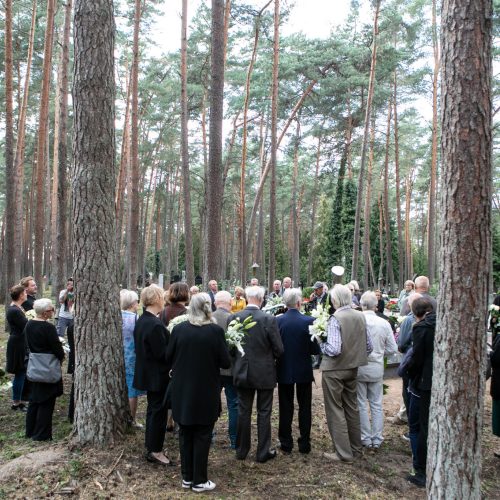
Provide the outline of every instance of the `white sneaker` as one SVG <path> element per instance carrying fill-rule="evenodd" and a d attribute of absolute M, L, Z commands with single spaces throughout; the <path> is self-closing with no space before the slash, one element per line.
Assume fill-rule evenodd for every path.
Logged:
<path fill-rule="evenodd" d="M 193 483 L 191 482 L 193 481 L 185 481 L 183 478 L 182 483 L 182 488 L 189 489 L 191 488 Z"/>
<path fill-rule="evenodd" d="M 216 487 L 216 484 L 209 480 L 206 482 L 201 484 L 195 485 L 192 486 L 192 491 L 197 492 L 211 491 L 212 490 Z"/>

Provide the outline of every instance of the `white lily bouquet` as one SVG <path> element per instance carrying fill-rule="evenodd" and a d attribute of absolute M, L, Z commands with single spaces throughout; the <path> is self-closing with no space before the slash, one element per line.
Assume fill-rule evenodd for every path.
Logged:
<path fill-rule="evenodd" d="M 245 354 L 244 350 L 242 346 L 244 337 L 247 331 L 257 324 L 253 319 L 251 315 L 249 315 L 241 322 L 239 317 L 231 321 L 228 326 L 227 330 L 225 334 L 225 340 L 229 347 L 235 347 L 241 355 L 243 357 Z"/>
<path fill-rule="evenodd" d="M 327 337 L 327 325 L 330 315 L 327 306 L 326 308 L 320 303 L 315 310 L 311 311 L 311 316 L 315 318 L 315 320 L 312 325 L 309 326 L 309 333 L 311 337 L 311 341 L 315 340 L 319 343 L 326 341 Z"/>
<path fill-rule="evenodd" d="M 170 334 L 171 333 L 172 333 L 174 327 L 179 324 L 188 320 L 188 316 L 187 314 L 183 314 L 183 315 L 178 316 L 169 321 L 167 328 Z"/>
<path fill-rule="evenodd" d="M 267 306 L 274 306 L 282 304 L 284 304 L 283 299 L 283 297 L 279 296 L 275 296 L 267 299 Z"/>
<path fill-rule="evenodd" d="M 25 312 L 25 316 L 26 316 L 28 320 L 31 320 L 36 318 L 36 314 L 34 309 L 32 309 Z"/>

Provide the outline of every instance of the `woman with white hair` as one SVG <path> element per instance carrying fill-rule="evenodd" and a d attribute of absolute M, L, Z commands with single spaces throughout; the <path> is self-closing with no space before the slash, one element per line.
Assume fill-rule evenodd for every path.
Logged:
<path fill-rule="evenodd" d="M 137 293 L 132 290 L 124 289 L 120 291 L 120 303 L 122 319 L 122 330 L 124 349 L 125 371 L 129 403 L 133 424 L 137 428 L 142 428 L 142 425 L 136 422 L 136 417 L 138 397 L 145 394 L 145 392 L 138 390 L 133 387 L 133 380 L 136 360 L 134 336 L 133 334 L 137 318 L 137 313 L 139 301 Z"/>
<path fill-rule="evenodd" d="M 30 400 L 26 417 L 26 437 L 38 441 L 52 440 L 52 419 L 56 398 L 63 394 L 62 372 L 59 380 L 55 382 L 45 382 L 31 380 L 30 389 Z M 55 309 L 51 299 L 43 298 L 34 302 L 35 319 L 28 321 L 25 330 L 26 342 L 31 354 L 53 354 L 60 363 L 64 358 L 63 348 L 54 325 L 47 321 L 53 317 Z M 28 363 L 28 377 L 30 372 L 30 367 Z"/>
<path fill-rule="evenodd" d="M 377 316 L 375 312 L 377 305 L 377 298 L 374 292 L 368 291 L 362 295 L 360 302 L 366 322 L 367 330 L 372 342 L 373 350 L 368 356 L 368 364 L 358 368 L 357 382 L 357 394 L 360 419 L 362 445 L 370 449 L 377 450 L 383 442 L 383 411 L 382 407 L 383 391 L 384 355 L 395 354 L 398 350 L 389 322 Z M 371 423 L 368 414 L 368 404 L 370 407 Z"/>
<path fill-rule="evenodd" d="M 177 324 L 173 329 L 167 351 L 167 361 L 171 368 L 171 399 L 173 418 L 179 425 L 179 440 L 182 469 L 182 487 L 197 492 L 213 490 L 216 485 L 207 478 L 208 457 L 213 428 L 219 416 L 220 396 L 220 370 L 229 368 L 231 363 L 222 328 L 213 322 L 212 317 L 211 299 L 207 293 L 199 293 L 192 297 L 188 314 L 188 321 Z"/>

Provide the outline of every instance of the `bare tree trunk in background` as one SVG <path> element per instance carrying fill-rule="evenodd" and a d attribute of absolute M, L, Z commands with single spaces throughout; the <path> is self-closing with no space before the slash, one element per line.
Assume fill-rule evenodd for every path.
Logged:
<path fill-rule="evenodd" d="M 413 177 L 414 173 L 414 169 L 412 168 L 406 177 L 405 182 L 405 251 L 406 275 L 409 279 L 413 279 L 413 262 L 411 240 L 411 199 L 414 180 Z"/>
<path fill-rule="evenodd" d="M 75 417 L 74 426 L 79 444 L 112 445 L 124 435 L 127 425 L 131 421 L 126 387 L 117 275 L 116 241 L 109 236 L 115 234 L 115 190 L 116 186 L 114 120 L 115 91 L 114 68 L 114 21 L 112 0 L 76 0 L 74 18 L 74 130 L 73 219 L 75 268 L 74 274 L 76 295 L 75 330 L 76 365 L 75 376 Z"/>
<path fill-rule="evenodd" d="M 194 284 L 195 279 L 194 272 L 194 260 L 193 251 L 192 228 L 190 185 L 189 160 L 188 127 L 189 116 L 188 111 L 187 82 L 187 18 L 188 14 L 187 9 L 187 0 L 182 0 L 181 46 L 181 156 L 182 168 L 184 221 L 185 249 L 186 280 L 190 287 Z"/>
<path fill-rule="evenodd" d="M 375 84 L 375 76 L 377 53 L 378 22 L 381 0 L 376 0 L 375 7 L 373 29 L 372 54 L 370 73 L 368 94 L 366 107 L 363 140 L 361 153 L 360 168 L 358 176 L 358 182 L 354 232 L 352 261 L 351 280 L 357 280 L 358 272 L 359 249 L 360 243 L 360 228 L 362 204 L 364 194 L 363 187 L 367 145 L 369 141 L 370 117 Z"/>
<path fill-rule="evenodd" d="M 19 277 L 23 274 L 24 260 L 23 230 L 24 226 L 24 161 L 25 147 L 26 121 L 29 93 L 29 89 L 33 52 L 36 23 L 37 0 L 33 0 L 32 9 L 32 13 L 25 78 L 22 101 L 20 108 L 18 123 L 16 150 L 14 163 L 16 175 L 15 183 L 16 197 L 16 211 L 14 229 L 14 244 L 15 252 L 18 257 L 16 262 L 15 275 Z"/>
<path fill-rule="evenodd" d="M 370 144 L 366 185 L 366 194 L 364 208 L 365 227 L 363 237 L 363 290 L 368 290 L 370 286 L 376 287 L 376 282 L 371 263 L 371 250 L 370 231 L 371 209 L 372 180 L 374 157 L 375 124 L 375 116 L 371 119 L 370 138 Z M 370 283 L 370 273 L 372 279 Z"/>
<path fill-rule="evenodd" d="M 318 141 L 316 155 L 316 162 L 314 182 L 313 186 L 312 203 L 312 208 L 310 232 L 309 243 L 309 251 L 307 271 L 307 285 L 310 285 L 312 282 L 312 273 L 313 253 L 315 241 L 315 228 L 317 204 L 318 191 L 319 171 L 320 161 L 321 155 L 321 151 L 322 131 L 318 136 Z"/>
<path fill-rule="evenodd" d="M 352 140 L 353 122 L 351 106 L 351 91 L 352 90 L 348 89 L 346 98 L 347 116 L 346 141 L 346 149 L 347 171 L 347 175 L 350 180 L 353 176 L 352 167 L 352 147 L 351 149 Z"/>
<path fill-rule="evenodd" d="M 279 83 L 279 32 L 280 4 L 279 0 L 274 0 L 275 4 L 274 15 L 273 65 L 272 82 L 271 113 L 271 148 L 270 169 L 271 173 L 270 190 L 269 227 L 269 264 L 268 289 L 272 290 L 272 283 L 275 277 L 276 257 L 276 194 L 277 151 L 279 146 L 277 134 L 278 117 Z M 252 230 L 252 226 L 248 229 Z"/>
<path fill-rule="evenodd" d="M 381 193 L 378 200 L 379 214 L 379 250 L 380 262 L 378 276 L 378 283 L 377 287 L 382 289 L 382 282 L 384 278 L 384 271 L 383 273 L 384 265 L 384 214 L 383 201 L 382 199 L 383 197 Z"/>
<path fill-rule="evenodd" d="M 50 77 L 51 77 L 54 28 L 55 0 L 47 0 L 47 23 L 45 35 L 43 65 L 42 87 L 40 101 L 40 109 L 38 129 L 37 148 L 36 177 L 36 207 L 34 221 L 34 276 L 40 290 L 39 295 L 42 295 L 43 287 L 43 257 L 45 225 L 45 185 L 47 168 L 46 157 L 46 149 L 48 129 L 49 111 Z"/>
<path fill-rule="evenodd" d="M 141 14 L 141 0 L 135 0 L 134 28 L 133 37 L 133 52 L 131 86 L 131 145 L 130 168 L 130 189 L 128 199 L 129 203 L 128 208 L 128 224 L 127 253 L 128 257 L 127 270 L 127 287 L 130 289 L 136 289 L 139 270 L 138 254 L 139 240 L 139 197 L 140 171 L 138 153 L 139 142 L 138 117 L 138 84 L 139 62 L 139 38 Z"/>
<path fill-rule="evenodd" d="M 206 255 L 206 268 L 204 272 L 204 286 L 208 283 L 207 279 L 218 279 L 220 272 L 219 266 L 220 262 L 221 223 L 223 191 L 222 178 L 223 174 L 222 157 L 222 131 L 223 113 L 224 61 L 225 52 L 224 45 L 224 0 L 212 0 L 212 37 L 211 70 L 210 107 L 209 142 L 209 164 L 206 197 L 207 213 L 206 238 L 204 251 Z"/>
<path fill-rule="evenodd" d="M 16 189 L 14 157 L 14 128 L 13 105 L 13 50 L 12 27 L 12 0 L 5 0 L 5 7 L 5 115 L 5 149 L 4 153 L 5 159 L 6 183 L 5 191 L 6 195 L 5 218 L 6 222 L 5 229 L 5 242 L 3 248 L 3 273 L 6 279 L 4 292 L 0 296 L 3 300 L 4 296 L 6 309 L 10 301 L 9 289 L 15 284 L 16 255 L 15 252 L 15 235 L 14 228 L 16 211 L 15 206 Z"/>
<path fill-rule="evenodd" d="M 401 207 L 400 176 L 399 147 L 398 111 L 397 86 L 397 73 L 395 70 L 394 75 L 394 110 L 394 139 L 395 161 L 395 176 L 396 208 L 398 243 L 398 280 L 399 290 L 403 290 L 405 278 L 404 271 L 404 249 L 402 233 Z"/>
<path fill-rule="evenodd" d="M 439 264 L 440 272 L 436 334 L 434 351 L 432 391 L 429 426 L 427 473 L 427 491 L 429 498 L 446 499 L 454 498 L 471 499 L 481 498 L 481 473 L 484 389 L 484 365 L 486 353 L 485 329 L 488 303 L 491 248 L 492 140 L 491 80 L 492 76 L 492 0 L 480 0 L 473 2 L 462 0 L 448 0 L 443 3 L 442 16 L 442 55 L 441 130 L 442 184 L 440 204 L 441 218 Z M 455 335 L 460 330 L 460 343 Z"/>
<path fill-rule="evenodd" d="M 72 0 L 66 0 L 65 11 L 60 67 L 60 79 L 58 76 L 59 94 L 59 128 L 57 164 L 54 164 L 54 172 L 57 168 L 57 190 L 55 216 L 56 239 L 52 241 L 53 272 L 53 289 L 57 292 L 64 288 L 66 277 L 66 262 L 73 252 L 69 251 L 67 226 L 66 221 L 68 213 L 67 158 L 67 131 L 68 109 L 68 85 L 69 51 L 72 5 Z"/>
<path fill-rule="evenodd" d="M 292 185 L 291 223 L 292 227 L 291 235 L 292 235 L 292 279 L 297 287 L 300 280 L 300 265 L 299 242 L 299 234 L 298 213 L 300 213 L 300 208 L 297 200 L 299 155 L 300 131 L 300 123 L 298 119 L 297 122 L 294 149 Z"/>
<path fill-rule="evenodd" d="M 391 293 L 394 294 L 395 286 L 392 253 L 392 245 L 390 225 L 389 198 L 389 159 L 390 137 L 392 106 L 392 98 L 389 99 L 387 124 L 386 139 L 386 146 L 384 166 L 384 194 L 383 198 L 384 202 L 385 229 L 386 235 L 386 249 L 387 273 L 391 289 Z"/>
<path fill-rule="evenodd" d="M 432 1 L 432 34 L 434 59 L 433 82 L 433 94 L 432 107 L 433 111 L 432 128 L 432 144 L 431 171 L 429 193 L 428 222 L 427 247 L 428 265 L 428 277 L 431 284 L 434 282 L 436 270 L 435 262 L 436 254 L 435 244 L 436 222 L 436 195 L 437 173 L 438 137 L 438 81 L 440 69 L 440 63 L 439 46 L 437 30 L 436 11 L 436 0 Z"/>

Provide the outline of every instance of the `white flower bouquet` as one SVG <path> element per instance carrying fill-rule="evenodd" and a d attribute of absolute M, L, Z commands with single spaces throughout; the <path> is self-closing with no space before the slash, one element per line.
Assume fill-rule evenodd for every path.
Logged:
<path fill-rule="evenodd" d="M 311 316 L 315 318 L 315 320 L 312 325 L 309 326 L 309 333 L 311 337 L 311 341 L 315 340 L 319 343 L 326 341 L 327 337 L 327 325 L 330 315 L 328 310 L 328 306 L 326 309 L 322 304 L 319 304 L 316 309 L 311 311 Z"/>
<path fill-rule="evenodd" d="M 168 330 L 171 334 L 172 332 L 174 327 L 179 324 L 188 320 L 188 315 L 186 314 L 184 314 L 171 319 L 167 327 Z"/>
<path fill-rule="evenodd" d="M 25 316 L 26 316 L 28 320 L 32 320 L 36 318 L 36 314 L 34 309 L 32 309 L 25 312 Z"/>
<path fill-rule="evenodd" d="M 283 297 L 279 296 L 276 296 L 268 298 L 267 303 L 268 306 L 274 306 L 282 304 L 284 304 L 283 299 Z"/>
<path fill-rule="evenodd" d="M 225 339 L 229 347 L 235 347 L 241 355 L 243 357 L 245 354 L 244 350 L 242 346 L 244 337 L 247 333 L 245 333 L 257 324 L 253 319 L 251 315 L 249 315 L 241 322 L 239 317 L 231 321 L 228 326 L 227 330 L 225 334 Z"/>

